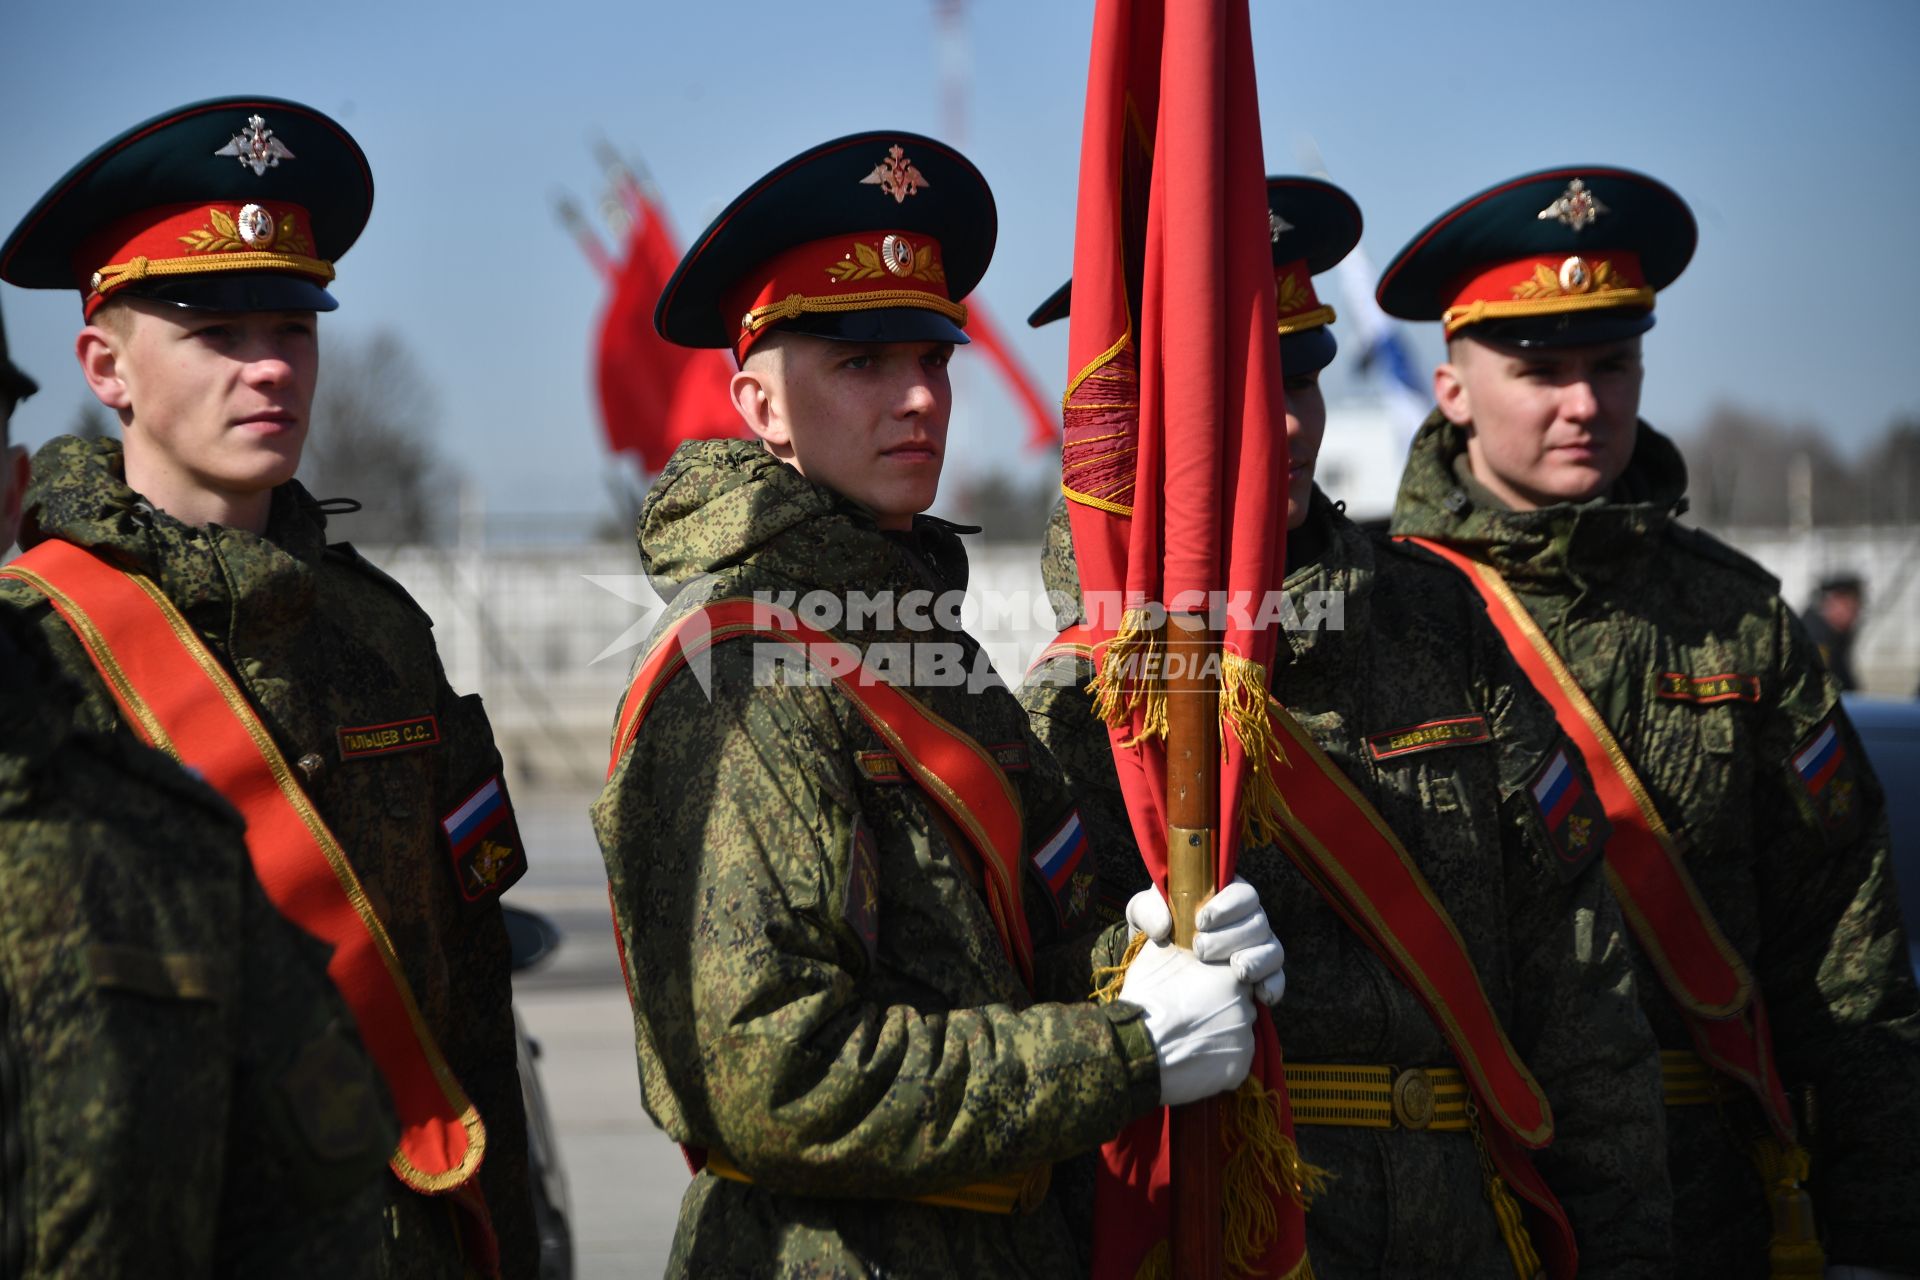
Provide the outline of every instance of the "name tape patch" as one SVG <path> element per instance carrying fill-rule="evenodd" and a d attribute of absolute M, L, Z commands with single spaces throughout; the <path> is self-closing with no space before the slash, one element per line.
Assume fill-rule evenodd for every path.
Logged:
<path fill-rule="evenodd" d="M 1427 750 L 1484 743 L 1490 740 L 1490 731 L 1484 716 L 1470 715 L 1440 719 L 1408 727 L 1371 735 L 1365 741 L 1375 762 Z"/>
<path fill-rule="evenodd" d="M 1728 673 L 1704 676 L 1690 676 L 1683 673 L 1668 672 L 1660 674 L 1655 695 L 1661 699 L 1702 704 L 1711 704 L 1730 701 L 1758 702 L 1760 694 L 1760 684 L 1757 676 Z"/>
<path fill-rule="evenodd" d="M 362 727 L 339 727 L 336 732 L 340 758 L 344 762 L 399 753 L 437 745 L 441 740 L 437 718 L 431 714 L 403 720 Z"/>
<path fill-rule="evenodd" d="M 886 785 L 904 784 L 910 780 L 904 768 L 891 752 L 883 750 L 856 752 L 856 764 L 862 775 L 869 782 Z M 1020 743 L 1006 743 L 985 748 L 997 766 L 1005 772 L 1023 772 L 1031 768 L 1027 745 Z"/>

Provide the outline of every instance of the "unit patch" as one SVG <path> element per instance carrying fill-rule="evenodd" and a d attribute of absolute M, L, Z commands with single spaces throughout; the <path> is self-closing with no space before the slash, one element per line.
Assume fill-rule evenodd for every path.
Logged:
<path fill-rule="evenodd" d="M 500 894 L 524 875 L 527 865 L 522 841 L 502 776 L 495 774 L 442 821 L 457 884 L 462 895 L 469 902 Z"/>
<path fill-rule="evenodd" d="M 1062 926 L 1070 926 L 1080 920 L 1091 907 L 1095 876 L 1085 857 L 1089 844 L 1078 812 L 1074 809 L 1056 832 L 1032 855 L 1032 862 L 1041 880 L 1046 886 Z"/>
<path fill-rule="evenodd" d="M 1479 744 L 1490 740 L 1490 732 L 1485 718 L 1479 714 L 1439 719 L 1421 724 L 1372 735 L 1365 740 L 1374 761 L 1380 761 L 1431 749 Z"/>
<path fill-rule="evenodd" d="M 844 918 L 862 942 L 870 963 L 875 959 L 877 952 L 879 902 L 877 855 L 873 839 L 863 820 L 857 818 L 850 842 L 846 898 L 843 909 Z"/>
<path fill-rule="evenodd" d="M 1529 787 L 1556 853 L 1569 870 L 1578 869 L 1603 848 L 1612 830 L 1597 797 L 1583 781 L 1573 763 L 1567 747 L 1563 744 L 1549 758 Z"/>
<path fill-rule="evenodd" d="M 1860 798 L 1853 763 L 1833 715 L 1829 714 L 1794 751 L 1790 762 L 1816 812 L 1831 837 L 1842 839 L 1850 837 L 1859 826 Z"/>
<path fill-rule="evenodd" d="M 431 714 L 408 719 L 362 727 L 341 727 L 336 730 L 340 758 L 344 762 L 411 751 L 439 744 L 441 738 L 437 718 Z"/>
<path fill-rule="evenodd" d="M 1666 672 L 1659 676 L 1655 693 L 1659 699 L 1705 704 L 1733 701 L 1758 702 L 1760 695 L 1759 677 L 1732 673 L 1703 676 L 1690 676 L 1682 673 Z"/>

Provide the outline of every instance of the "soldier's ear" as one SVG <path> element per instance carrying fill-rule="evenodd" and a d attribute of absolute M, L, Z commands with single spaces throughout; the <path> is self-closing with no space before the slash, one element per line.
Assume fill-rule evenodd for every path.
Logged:
<path fill-rule="evenodd" d="M 76 339 L 75 352 L 88 386 L 103 405 L 118 412 L 131 409 L 131 397 L 119 365 L 121 342 L 115 333 L 102 325 L 90 324 L 81 330 Z"/>
<path fill-rule="evenodd" d="M 734 373 L 729 386 L 729 393 L 736 410 L 749 429 L 775 453 L 782 456 L 791 449 L 791 432 L 785 416 L 780 410 L 775 393 L 776 376 L 770 368 L 751 365 Z"/>
<path fill-rule="evenodd" d="M 1470 398 L 1466 382 L 1458 365 L 1450 361 L 1436 366 L 1433 376 L 1433 385 L 1436 404 L 1444 416 L 1455 425 L 1466 426 L 1472 422 Z"/>

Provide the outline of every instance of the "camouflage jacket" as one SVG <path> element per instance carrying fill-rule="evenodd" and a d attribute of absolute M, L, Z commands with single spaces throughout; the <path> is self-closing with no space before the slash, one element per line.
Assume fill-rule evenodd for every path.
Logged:
<path fill-rule="evenodd" d="M 1487 556 L 1507 579 L 1617 737 L 1670 829 L 1719 927 L 1752 968 L 1768 1007 L 1781 1074 L 1792 1088 L 1813 1090 L 1812 1145 L 1817 1210 L 1831 1260 L 1920 1272 L 1920 1178 L 1910 1148 L 1920 1125 L 1920 1013 L 1891 877 L 1883 796 L 1829 678 L 1772 578 L 1745 557 L 1674 519 L 1684 505 L 1685 468 L 1673 444 L 1642 423 L 1629 468 L 1609 498 L 1524 512 L 1507 510 L 1464 471 L 1464 436 L 1436 413 L 1419 433 L 1399 494 L 1394 531 L 1446 540 Z M 1667 1126 L 1676 1193 L 1676 1254 L 1713 1273 L 1759 1274 L 1770 1226 L 1767 1205 L 1746 1151 L 1761 1127 L 1757 1108 L 1738 1098 L 1724 1107 L 1670 1107 Z M 1648 964 L 1639 963 L 1638 987 L 1662 1048 L 1691 1048 L 1685 1025 Z M 1826 780 L 1795 768 L 1832 728 L 1839 766 Z"/>
<path fill-rule="evenodd" d="M 1305 628 L 1289 630 L 1271 679 L 1272 691 L 1402 840 L 1456 926 L 1493 1008 L 1547 1095 L 1554 1120 L 1553 1144 L 1534 1158 L 1575 1225 L 1584 1277 L 1666 1275 L 1668 1223 L 1656 1064 L 1649 1030 L 1633 999 L 1623 921 L 1602 874 L 1597 845 L 1548 827 L 1531 788 L 1567 747 L 1548 706 L 1527 689 L 1477 602 L 1432 556 L 1371 539 L 1315 492 L 1307 524 L 1293 535 L 1285 587 Z M 1301 1154 L 1336 1177 L 1307 1213 L 1308 1252 L 1317 1275 L 1428 1275 L 1510 1277 L 1514 1269 L 1485 1195 L 1471 1133 L 1299 1126 Z M 1257 890 L 1287 954 L 1288 986 L 1275 1021 L 1288 1062 L 1446 1067 L 1454 1060 L 1431 1015 L 1278 848 L 1244 848 L 1238 870 Z M 1021 694 L 1037 732 L 1067 773 L 1084 816 L 1101 812 L 1104 831 L 1127 825 L 1107 737 L 1083 688 L 1092 666 L 1055 656 L 1030 672 Z M 1134 891 L 1150 881 L 1131 845 L 1109 847 L 1100 877 Z M 1050 536 L 1049 588 L 1070 585 L 1069 541 Z M 1417 733 L 1441 721 L 1471 733 Z"/>
<path fill-rule="evenodd" d="M 237 816 L 218 796 L 127 736 L 77 732 L 38 636 L 0 609 L 0 1276 L 115 1280 L 120 1277 L 329 1276 L 356 1274 L 379 1247 L 381 1183 L 396 1131 L 386 1094 L 325 971 L 327 950 L 274 912 L 251 872 Z"/>
<path fill-rule="evenodd" d="M 1033 992 L 1004 954 L 975 875 L 975 855 L 920 792 L 892 772 L 886 746 L 836 688 L 757 680 L 755 642 L 718 644 L 703 678 L 686 669 L 664 686 L 593 810 L 627 962 L 647 1110 L 674 1140 L 724 1153 L 754 1184 L 697 1175 L 684 1198 L 669 1274 L 900 1277 L 1053 1276 L 1073 1273 L 1075 1250 L 1052 1196 L 1031 1214 L 999 1215 L 923 1205 L 908 1198 L 1057 1161 L 1109 1138 L 1158 1099 L 1157 1061 L 1136 1008 L 1089 1004 L 1089 945 L 1064 941 L 1090 920 L 1090 883 L 1056 896 L 1028 874 L 1025 905 L 1039 955 Z M 882 534 L 865 513 L 776 460 L 753 441 L 684 444 L 648 494 L 640 519 L 640 556 L 677 617 L 712 599 L 768 594 L 845 600 L 845 593 L 937 593 L 964 585 L 965 555 L 948 525 L 922 518 L 912 533 Z M 912 629 L 905 602 L 899 614 L 829 627 L 878 665 L 881 644 L 904 644 L 924 667 L 900 685 L 1000 759 L 1023 814 L 1027 849 L 1037 849 L 1069 819 L 1071 802 L 1004 685 L 933 678 L 934 667 L 990 675 L 972 638 L 928 616 L 929 630 Z"/>
<path fill-rule="evenodd" d="M 87 547 L 153 579 L 240 685 L 348 856 L 395 945 L 424 1020 L 487 1126 L 481 1177 L 509 1277 L 534 1273 L 536 1249 L 511 1005 L 509 945 L 494 893 L 468 902 L 456 880 L 442 821 L 502 768 L 479 697 L 456 697 L 443 677 L 427 615 L 396 585 L 343 544 L 325 545 L 325 517 L 297 481 L 275 489 L 266 537 L 216 526 L 190 527 L 150 507 L 123 482 L 119 443 L 62 437 L 37 454 L 20 542 L 27 548 L 52 537 Z M 382 1276 L 425 1277 L 460 1275 L 459 1243 L 449 1205 L 406 1192 L 393 1181 Z M 118 726 L 118 709 L 75 636 L 37 591 L 16 580 L 0 579 L 0 603 L 23 610 L 37 623 L 60 668 L 85 689 L 75 720 L 83 728 L 103 732 Z M 400 723 L 430 728 L 420 749 L 373 751 L 353 730 Z"/>

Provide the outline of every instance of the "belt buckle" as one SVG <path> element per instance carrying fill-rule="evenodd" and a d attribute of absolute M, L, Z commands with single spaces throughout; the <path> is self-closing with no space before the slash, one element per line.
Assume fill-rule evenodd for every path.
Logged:
<path fill-rule="evenodd" d="M 1435 1111 L 1435 1095 L 1433 1086 L 1424 1069 L 1413 1067 L 1400 1071 L 1392 1083 L 1391 1102 L 1393 1117 L 1400 1127 L 1413 1131 L 1423 1131 L 1431 1125 Z"/>

